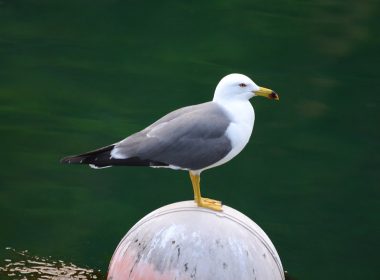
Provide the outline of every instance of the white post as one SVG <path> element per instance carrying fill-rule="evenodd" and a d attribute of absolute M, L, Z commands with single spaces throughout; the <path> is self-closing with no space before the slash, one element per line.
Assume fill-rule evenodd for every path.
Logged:
<path fill-rule="evenodd" d="M 245 215 L 225 205 L 222 212 L 217 212 L 203 208 L 197 207 L 193 201 L 185 201 L 165 206 L 152 212 L 139 221 L 124 237 L 115 251 L 110 264 L 107 280 L 183 280 L 188 279 L 209 280 L 285 280 L 284 273 L 280 259 L 274 246 L 263 230 Z"/>

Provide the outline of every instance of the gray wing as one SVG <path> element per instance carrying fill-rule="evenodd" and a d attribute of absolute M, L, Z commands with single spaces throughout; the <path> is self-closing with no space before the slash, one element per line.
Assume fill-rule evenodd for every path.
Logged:
<path fill-rule="evenodd" d="M 136 158 L 148 162 L 157 162 L 192 170 L 196 170 L 204 168 L 218 161 L 227 155 L 231 149 L 231 143 L 225 132 L 230 123 L 230 121 L 224 109 L 214 102 L 209 102 L 201 104 L 187 107 L 172 112 L 157 121 L 142 131 L 128 137 L 115 145 L 111 153 L 112 158 L 123 160 L 130 158 Z"/>

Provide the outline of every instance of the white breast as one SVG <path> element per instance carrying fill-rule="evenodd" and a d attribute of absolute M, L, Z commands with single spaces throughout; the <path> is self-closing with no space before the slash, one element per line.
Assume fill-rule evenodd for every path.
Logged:
<path fill-rule="evenodd" d="M 237 100 L 233 102 L 230 100 L 228 104 L 218 103 L 220 105 L 226 110 L 231 120 L 231 123 L 226 130 L 225 135 L 230 139 L 231 143 L 232 149 L 224 158 L 210 166 L 206 168 L 201 170 L 202 171 L 222 164 L 230 160 L 234 157 L 241 152 L 248 142 L 252 133 L 253 128 L 254 124 L 255 116 L 253 108 L 251 104 L 248 100 Z"/>

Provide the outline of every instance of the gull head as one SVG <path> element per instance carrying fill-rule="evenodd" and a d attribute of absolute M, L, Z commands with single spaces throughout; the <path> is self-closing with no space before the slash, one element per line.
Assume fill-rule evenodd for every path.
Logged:
<path fill-rule="evenodd" d="M 226 100 L 232 99 L 239 100 L 239 99 L 248 100 L 255 96 L 261 96 L 266 97 L 270 99 L 279 100 L 278 94 L 272 90 L 259 86 L 248 77 L 244 75 L 240 74 L 230 74 L 221 79 L 215 90 L 214 97 L 213 101 Z"/>

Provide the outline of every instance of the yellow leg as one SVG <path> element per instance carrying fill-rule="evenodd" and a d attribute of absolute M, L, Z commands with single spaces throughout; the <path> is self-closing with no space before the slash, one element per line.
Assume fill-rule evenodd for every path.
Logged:
<path fill-rule="evenodd" d="M 201 197 L 200 186 L 200 176 L 196 174 L 193 174 L 191 171 L 189 172 L 192 183 L 194 194 L 194 199 L 198 206 L 210 209 L 217 211 L 222 211 L 222 205 L 220 201 L 215 200 Z"/>

